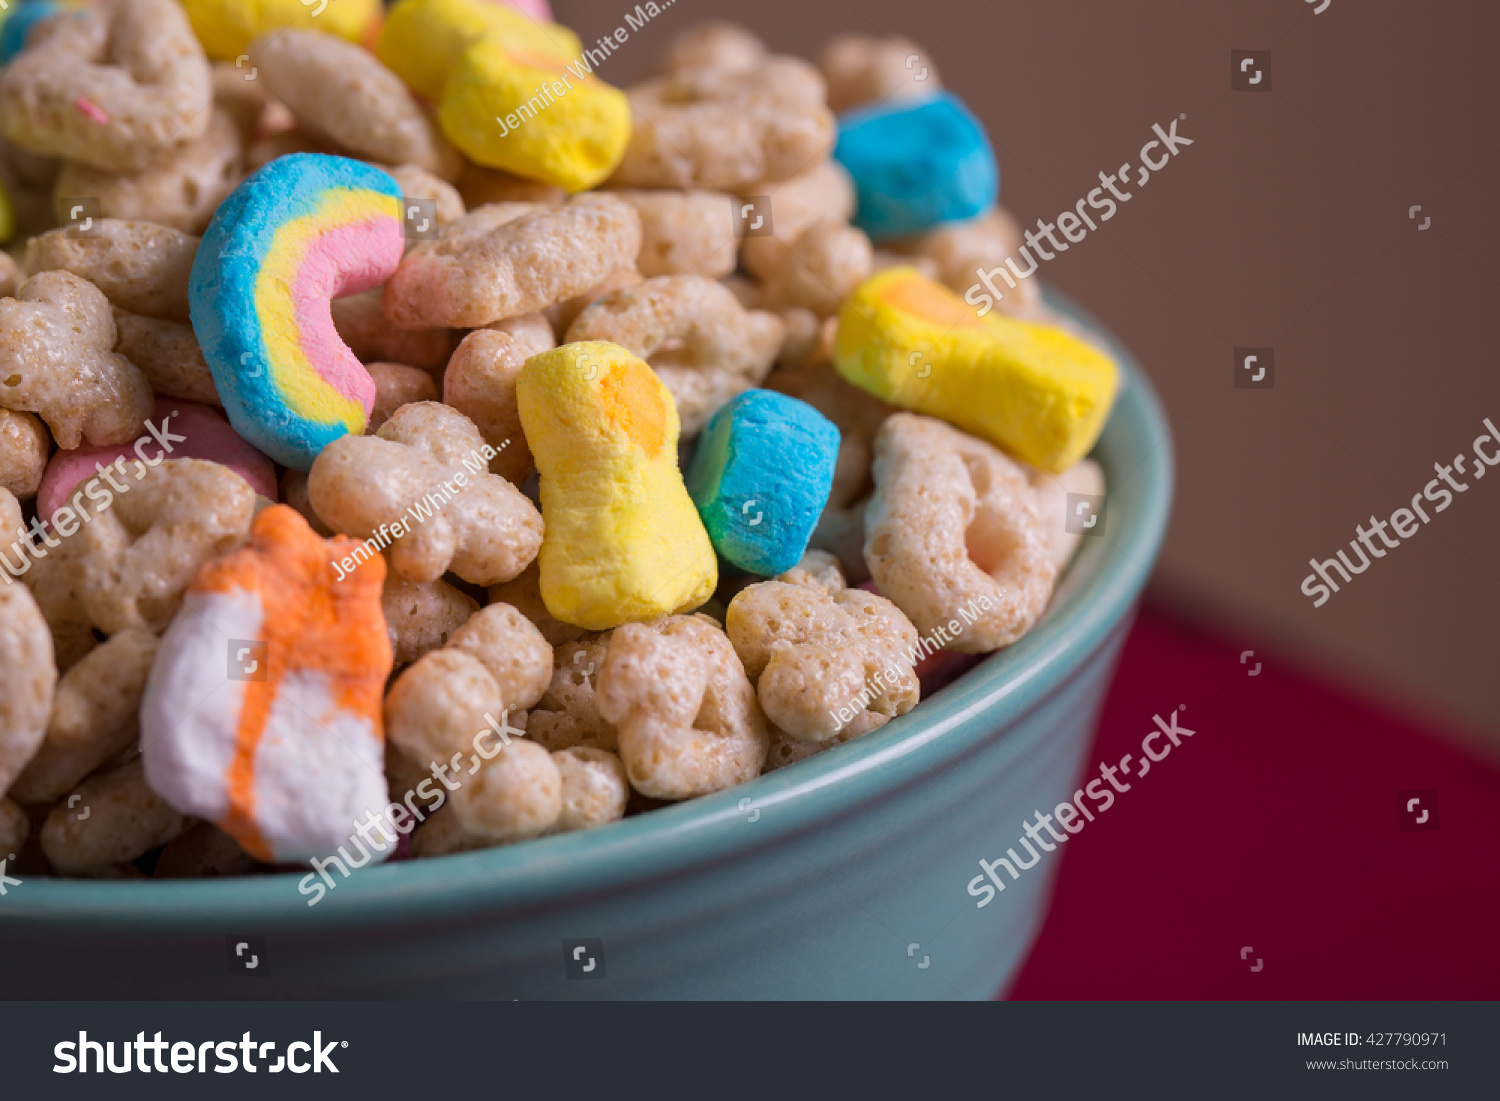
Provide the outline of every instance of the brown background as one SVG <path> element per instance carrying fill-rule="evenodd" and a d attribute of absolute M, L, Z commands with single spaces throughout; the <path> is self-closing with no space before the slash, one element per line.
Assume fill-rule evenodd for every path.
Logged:
<path fill-rule="evenodd" d="M 706 18 L 734 18 L 782 51 L 811 56 L 835 32 L 904 33 L 932 53 L 943 78 L 987 124 L 1002 166 L 1002 202 L 1025 224 L 1069 208 L 1152 137 L 1151 126 L 1185 115 L 1178 132 L 1194 141 L 1096 233 L 1043 265 L 1043 276 L 1086 306 L 1132 349 L 1164 397 L 1178 448 L 1179 491 L 1155 590 L 1182 609 L 1277 656 L 1294 657 L 1403 709 L 1413 709 L 1500 756 L 1500 472 L 1479 483 L 1317 610 L 1298 590 L 1312 556 L 1330 558 L 1372 514 L 1387 518 L 1434 476 L 1432 463 L 1469 451 L 1486 415 L 1500 424 L 1495 322 L 1500 260 L 1500 5 L 1490 0 L 1335 0 L 1319 15 L 1303 0 L 1047 0 L 932 0 L 919 4 L 773 0 L 675 0 L 598 70 L 604 79 L 622 85 L 640 77 L 673 34 Z M 556 15 L 589 43 L 623 24 L 626 0 L 557 0 Z M 1273 346 L 1276 372 L 1273 391 L 1232 388 L 1234 346 Z M 1230 50 L 1271 50 L 1270 92 L 1231 91 Z"/>

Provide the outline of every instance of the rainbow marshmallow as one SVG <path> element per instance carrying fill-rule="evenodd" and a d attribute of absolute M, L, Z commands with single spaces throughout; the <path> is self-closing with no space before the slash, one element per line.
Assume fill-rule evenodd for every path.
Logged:
<path fill-rule="evenodd" d="M 318 154 L 296 154 L 276 159 L 241 183 L 217 210 L 197 252 L 189 285 L 192 323 L 232 425 L 241 436 L 281 464 L 306 472 L 325 445 L 345 434 L 364 434 L 376 393 L 373 379 L 335 331 L 329 301 L 383 285 L 399 265 L 405 245 L 399 185 L 387 173 L 355 160 Z"/>

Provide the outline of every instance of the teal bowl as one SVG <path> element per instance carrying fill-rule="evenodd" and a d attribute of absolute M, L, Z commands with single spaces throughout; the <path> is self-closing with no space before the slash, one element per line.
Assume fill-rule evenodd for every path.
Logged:
<path fill-rule="evenodd" d="M 410 998 L 489 999 L 991 998 L 1008 987 L 1041 925 L 1061 853 L 1048 854 L 984 906 L 967 890 L 980 865 L 1015 844 L 1023 821 L 1072 797 L 1116 660 L 1164 533 L 1172 494 L 1171 444 L 1162 411 L 1142 372 L 1121 346 L 1112 347 L 1125 370 L 1122 393 L 1094 454 L 1106 470 L 1108 505 L 1102 537 L 1086 538 L 1040 627 L 872 735 L 731 790 L 597 829 L 493 850 L 359 870 L 310 909 L 294 875 L 199 881 L 25 881 L 0 898 L 0 996 L 11 998 Z M 240 941 L 256 950 L 234 962 Z M 1060 305 L 1097 331 L 1075 308 Z"/>

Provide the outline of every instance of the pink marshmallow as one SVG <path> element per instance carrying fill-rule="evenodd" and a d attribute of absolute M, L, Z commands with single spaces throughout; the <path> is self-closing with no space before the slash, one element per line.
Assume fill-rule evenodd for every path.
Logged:
<path fill-rule="evenodd" d="M 159 429 L 186 440 L 171 439 L 172 450 L 165 458 L 195 458 L 219 463 L 238 473 L 257 493 L 275 502 L 278 498 L 274 463 L 237 435 L 220 411 L 197 403 L 158 398 L 150 421 Z M 38 515 L 46 520 L 68 501 L 81 484 L 121 457 L 126 473 L 133 478 L 138 458 L 135 442 L 121 445 L 86 446 L 70 451 L 58 450 L 49 461 L 37 494 Z M 142 426 L 140 454 L 153 461 L 165 451 L 150 430 Z"/>

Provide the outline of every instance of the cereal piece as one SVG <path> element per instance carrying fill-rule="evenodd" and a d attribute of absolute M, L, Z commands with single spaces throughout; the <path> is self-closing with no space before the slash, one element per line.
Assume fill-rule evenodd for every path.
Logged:
<path fill-rule="evenodd" d="M 495 169 L 485 167 L 466 160 L 457 183 L 458 192 L 469 210 L 488 204 L 507 202 L 526 202 L 538 205 L 559 206 L 565 202 L 567 194 L 562 188 L 539 181 L 529 180 Z"/>
<path fill-rule="evenodd" d="M 237 0 L 182 0 L 192 27 L 208 56 L 213 59 L 234 61 L 247 51 L 252 40 L 273 30 L 289 27 L 320 31 L 353 42 L 363 42 L 380 17 L 381 0 L 329 0 L 325 3 L 305 4 L 298 0 L 259 0 L 252 4 Z"/>
<path fill-rule="evenodd" d="M 591 634 L 557 646 L 551 678 L 545 693 L 528 714 L 527 734 L 537 743 L 555 752 L 573 746 L 585 746 L 614 751 L 619 747 L 616 727 L 599 714 L 597 703 L 598 670 L 604 665 L 610 634 Z"/>
<path fill-rule="evenodd" d="M 153 469 L 139 469 L 122 482 L 127 488 L 65 544 L 73 585 L 82 606 L 95 626 L 111 635 L 133 626 L 161 632 L 177 613 L 184 592 L 205 563 L 236 548 L 246 539 L 255 505 L 255 493 L 241 476 L 218 464 L 195 459 L 165 461 Z M 224 666 L 221 653 L 216 667 L 222 681 Z"/>
<path fill-rule="evenodd" d="M 573 322 L 584 309 L 615 290 L 639 286 L 645 279 L 633 266 L 613 272 L 581 294 L 548 307 L 543 313 L 551 325 L 555 334 L 565 334 Z"/>
<path fill-rule="evenodd" d="M 28 280 L 14 298 L 0 299 L 0 407 L 40 414 L 61 448 L 75 449 L 85 440 L 93 445 L 131 441 L 152 407 L 151 389 L 143 373 L 126 359 L 112 352 L 116 334 L 108 300 L 95 286 L 68 272 L 45 272 Z"/>
<path fill-rule="evenodd" d="M 742 306 L 747 309 L 759 308 L 761 292 L 760 284 L 747 276 L 737 273 L 720 279 L 720 283 L 732 292 Z M 785 311 L 782 317 L 786 320 Z"/>
<path fill-rule="evenodd" d="M 842 34 L 830 41 L 820 53 L 818 63 L 828 87 L 828 102 L 831 109 L 840 114 L 853 108 L 876 101 L 899 102 L 925 98 L 942 86 L 934 62 L 917 44 L 901 36 L 882 38 L 861 34 Z"/>
<path fill-rule="evenodd" d="M 759 38 L 744 28 L 730 22 L 710 21 L 691 27 L 674 37 L 661 59 L 660 68 L 665 71 L 693 68 L 712 68 L 734 72 L 751 71 L 763 64 L 768 55 L 765 45 Z"/>
<path fill-rule="evenodd" d="M 361 362 L 393 362 L 405 364 L 441 374 L 453 351 L 458 335 L 448 328 L 406 329 L 398 328 L 387 318 L 382 307 L 383 289 L 377 289 L 337 299 L 331 303 L 332 316 L 338 335 Z"/>
<path fill-rule="evenodd" d="M 0 297 L 13 297 L 18 286 L 24 278 L 24 274 L 11 256 L 0 250 Z M 9 198 L 4 195 L 3 184 L 0 184 L 0 206 L 5 213 L 0 215 L 0 219 L 9 213 Z M 0 234 L 0 242 L 8 240 L 10 233 Z"/>
<path fill-rule="evenodd" d="M 454 353 L 443 379 L 443 401 L 471 419 L 486 441 L 498 452 L 489 464 L 489 470 L 520 486 L 536 468 L 521 425 L 516 396 L 516 382 L 527 359 L 554 346 L 550 337 L 544 341 L 538 331 L 518 338 L 510 333 L 491 330 L 477 330 L 466 336 Z"/>
<path fill-rule="evenodd" d="M 26 575 L 26 583 L 51 632 L 56 666 L 63 673 L 94 648 L 96 643 L 92 625 L 74 590 L 71 566 L 59 555 L 67 552 L 47 552 L 46 557 L 35 557 L 41 546 L 28 553 L 25 540 L 18 540 L 6 548 L 0 538 L 0 564 L 10 576 Z M 0 494 L 0 506 L 5 498 Z M 19 509 L 15 518 L 19 522 Z"/>
<path fill-rule="evenodd" d="M 192 403 L 159 400 L 151 417 L 141 429 L 137 446 L 82 447 L 74 451 L 58 452 L 49 463 L 37 495 L 39 514 L 53 517 L 71 497 L 73 510 L 88 514 L 80 498 L 86 496 L 101 510 L 108 507 L 110 494 L 103 472 L 116 467 L 122 474 L 132 462 L 139 472 L 142 464 L 156 466 L 169 455 L 178 459 L 200 459 L 222 465 L 240 475 L 255 492 L 274 501 L 278 492 L 273 464 L 237 436 L 217 410 Z M 156 451 L 154 462 L 148 455 L 148 447 Z M 96 482 L 92 493 L 85 482 Z"/>
<path fill-rule="evenodd" d="M 1054 473 L 1067 469 L 1091 449 L 1106 421 L 1118 387 L 1118 368 L 1107 354 L 1062 330 L 993 314 L 980 318 L 955 293 L 907 268 L 895 268 L 868 279 L 841 310 L 835 362 L 843 378 L 896 405 L 939 418 L 1002 447 L 1023 460 Z"/>
<path fill-rule="evenodd" d="M 440 94 L 439 117 L 445 135 L 474 162 L 576 192 L 595 187 L 609 176 L 624 154 L 631 132 L 631 108 L 625 94 L 592 75 L 584 65 L 517 49 L 501 40 L 483 39 L 460 55 Z"/>
<path fill-rule="evenodd" d="M 31 275 L 50 270 L 66 270 L 93 283 L 115 306 L 132 313 L 184 324 L 189 323 L 188 283 L 199 239 L 175 229 L 147 222 L 129 222 L 108 218 L 96 220 L 97 236 L 80 235 L 68 228 L 52 230 L 28 241 L 24 264 Z"/>
<path fill-rule="evenodd" d="M 737 655 L 722 631 L 707 617 L 674 615 L 620 627 L 613 633 L 599 679 L 596 701 L 600 715 L 618 726 L 619 750 L 632 786 L 644 795 L 661 799 L 686 799 L 735 786 L 757 776 L 765 760 L 770 738 L 767 723 Z"/>
<path fill-rule="evenodd" d="M 201 234 L 217 208 L 244 176 L 244 157 L 238 128 L 229 114 L 216 108 L 204 135 L 171 151 L 140 171 L 128 175 L 76 163 L 65 164 L 55 188 L 59 199 L 70 196 L 95 197 L 104 216 L 114 219 L 155 223 L 190 234 Z"/>
<path fill-rule="evenodd" d="M 558 620 L 548 611 L 541 595 L 539 564 L 534 559 L 518 577 L 489 588 L 490 603 L 507 603 L 517 608 L 536 626 L 550 645 L 557 647 L 580 638 L 585 633 L 585 629 Z"/>
<path fill-rule="evenodd" d="M 262 131 L 262 125 L 272 101 L 255 67 L 247 64 L 248 58 L 236 57 L 237 65 L 222 60 L 211 63 L 210 70 L 214 107 L 221 109 L 231 118 L 239 132 L 242 146 L 249 146 Z M 284 105 L 278 105 L 278 113 L 285 111 Z"/>
<path fill-rule="evenodd" d="M 419 165 L 407 163 L 391 166 L 381 166 L 397 183 L 405 199 L 417 198 L 433 200 L 436 217 L 435 225 L 439 228 L 456 222 L 466 215 L 466 206 L 464 200 L 455 186 Z M 411 227 L 420 233 L 427 233 L 431 228 L 418 223 Z"/>
<path fill-rule="evenodd" d="M 24 527 L 24 517 L 18 498 L 7 489 L 0 487 L 0 539 L 13 539 L 26 535 Z M 27 572 L 19 567 L 11 568 L 7 567 L 7 573 L 18 576 Z M 0 564 L 5 561 L 0 558 Z M 16 568 L 21 573 L 15 573 Z"/>
<path fill-rule="evenodd" d="M 47 804 L 62 798 L 79 782 L 104 764 L 134 746 L 138 736 L 138 711 L 157 648 L 157 638 L 148 631 L 137 628 L 124 630 L 90 652 L 60 678 L 56 688 L 52 712 L 43 745 L 12 786 L 12 797 L 26 804 Z"/>
<path fill-rule="evenodd" d="M 640 218 L 629 204 L 604 193 L 576 197 L 561 209 L 540 208 L 481 232 L 477 227 L 489 208 L 480 208 L 437 242 L 421 242 L 408 254 L 386 287 L 384 304 L 388 316 L 399 326 L 414 328 L 439 326 L 478 327 L 502 319 L 535 312 L 586 291 L 614 271 L 632 266 L 641 244 Z"/>
<path fill-rule="evenodd" d="M 467 48 L 482 40 L 496 41 L 518 54 L 554 60 L 561 66 L 580 57 L 581 44 L 574 33 L 561 25 L 540 23 L 504 5 L 483 0 L 402 0 L 389 10 L 375 50 L 382 63 L 397 73 L 418 94 L 436 104 L 442 97 L 444 87 Z"/>
<path fill-rule="evenodd" d="M 321 540 L 291 508 L 270 506 L 256 518 L 250 545 L 210 564 L 198 573 L 181 611 L 161 641 L 140 714 L 144 760 L 151 787 L 179 810 L 217 823 L 251 855 L 266 863 L 306 861 L 349 842 L 352 821 L 386 806 L 381 704 L 393 657 L 379 603 L 386 569 L 379 555 L 360 564 L 352 574 L 336 580 L 334 562 L 354 545 L 347 539 Z M 226 681 L 226 660 L 241 673 Z"/>
<path fill-rule="evenodd" d="M 423 583 L 414 583 L 402 579 L 392 572 L 387 576 L 382 597 L 382 609 L 392 643 L 395 667 L 399 668 L 415 662 L 424 655 L 447 645 L 455 632 L 480 609 L 474 599 L 441 579 Z"/>
<path fill-rule="evenodd" d="M 735 566 L 763 576 L 773 576 L 797 565 L 829 497 L 839 445 L 839 433 L 833 423 L 802 401 L 768 390 L 749 390 L 722 407 L 707 424 L 687 471 L 686 484 L 717 552 Z"/>
<path fill-rule="evenodd" d="M 1054 475 L 1031 468 L 1026 471 L 1037 497 L 1037 509 L 1049 547 L 1050 556 L 1059 573 L 1066 567 L 1082 538 L 1082 532 L 1068 532 L 1067 498 L 1071 494 L 1102 496 L 1105 492 L 1105 482 L 1102 468 L 1092 460 L 1084 459 L 1060 474 Z"/>
<path fill-rule="evenodd" d="M 0 851 L 12 855 L 20 852 L 30 833 L 30 826 L 28 814 L 14 802 L 8 799 L 0 798 Z"/>
<path fill-rule="evenodd" d="M 803 555 L 797 565 L 777 576 L 775 580 L 788 584 L 803 586 L 834 598 L 848 587 L 837 557 L 829 552 L 818 550 L 810 550 Z"/>
<path fill-rule="evenodd" d="M 31 412 L 17 412 L 0 408 L 0 488 L 23 500 L 34 497 L 41 482 L 52 444 L 51 435 L 41 419 Z M 0 535 L 8 533 L 12 528 L 0 524 Z"/>
<path fill-rule="evenodd" d="M 771 214 L 770 235 L 746 235 L 741 245 L 741 263 L 757 279 L 767 279 L 781 262 L 790 247 L 804 231 L 821 222 L 847 223 L 853 216 L 855 208 L 855 192 L 853 183 L 846 170 L 836 161 L 828 159 L 784 181 L 766 186 L 762 192 Z M 747 200 L 758 197 L 741 192 Z"/>
<path fill-rule="evenodd" d="M 62 875 L 85 876 L 108 874 L 112 865 L 128 863 L 184 833 L 193 824 L 152 790 L 139 759 L 83 782 L 77 793 L 88 814 L 60 803 L 49 814 L 40 833 L 41 848 L 55 869 Z"/>
<path fill-rule="evenodd" d="M 892 243 L 894 247 L 911 255 L 909 263 L 928 260 L 936 266 L 930 276 L 960 294 L 983 315 L 991 306 L 1010 316 L 1037 320 L 1042 298 L 1039 281 L 1002 275 L 1007 258 L 1017 255 L 1024 242 L 1020 228 L 1005 210 L 997 208 L 975 219 L 943 225 L 918 238 Z M 994 298 L 980 291 L 978 280 L 994 291 Z M 996 281 L 1003 277 L 1005 289 Z"/>
<path fill-rule="evenodd" d="M 822 742 L 836 735 L 864 710 L 889 716 L 903 714 L 917 704 L 920 691 L 914 669 L 917 630 L 891 601 L 859 589 L 843 589 L 830 596 L 826 589 L 778 580 L 753 584 L 730 602 L 725 626 L 769 720 L 791 737 Z"/>
<path fill-rule="evenodd" d="M 309 477 L 309 493 L 317 513 L 334 529 L 361 539 L 390 540 L 391 568 L 410 581 L 430 581 L 450 570 L 472 584 L 487 585 L 511 579 L 535 557 L 543 535 L 542 516 L 514 485 L 488 472 L 489 448 L 476 428 L 459 412 L 439 403 L 423 402 L 404 406 L 374 436 L 342 438 L 329 445 L 314 464 Z"/>
<path fill-rule="evenodd" d="M 561 810 L 550 831 L 555 833 L 594 828 L 622 818 L 626 810 L 630 789 L 625 766 L 617 755 L 602 749 L 582 746 L 568 748 L 552 754 L 552 760 L 558 769 L 561 783 Z"/>
<path fill-rule="evenodd" d="M 672 191 L 618 190 L 611 193 L 630 203 L 641 217 L 643 233 L 642 244 L 636 263 L 641 273 L 648 277 L 693 272 L 713 279 L 734 272 L 737 260 L 737 241 L 734 231 L 732 196 L 722 192 L 698 190 Z"/>
<path fill-rule="evenodd" d="M 539 631 L 518 609 L 503 603 L 493 603 L 477 613 L 455 633 L 449 647 L 468 654 L 483 663 L 499 685 L 506 705 L 514 709 L 527 709 L 537 703 L 550 685 L 553 668 L 553 650 Z"/>
<path fill-rule="evenodd" d="M 283 465 L 305 470 L 331 440 L 364 432 L 376 393 L 375 383 L 335 332 L 328 300 L 379 286 L 397 269 L 405 244 L 399 187 L 389 175 L 361 162 L 311 153 L 280 158 L 244 181 L 216 211 L 194 264 L 190 287 L 194 326 L 230 421 L 242 437 Z"/>
<path fill-rule="evenodd" d="M 444 179 L 456 179 L 460 165 L 457 154 L 439 134 L 400 78 L 360 46 L 314 30 L 280 29 L 255 39 L 247 50 L 270 94 L 289 108 L 303 132 L 315 138 L 325 138 L 359 156 L 388 164 L 413 164 Z"/>
<path fill-rule="evenodd" d="M 209 66 L 180 5 L 173 0 L 107 0 L 54 23 L 0 73 L 0 129 L 9 140 L 26 149 L 115 172 L 138 173 L 170 148 L 200 139 L 208 127 L 212 98 Z"/>
<path fill-rule="evenodd" d="M 759 384 L 770 370 L 780 346 L 784 327 L 779 317 L 764 311 L 745 311 L 723 285 L 699 275 L 676 275 L 649 279 L 638 288 L 613 292 L 583 311 L 567 332 L 568 343 L 609 341 L 652 363 L 652 367 L 673 396 L 685 436 L 695 436 L 718 408 L 740 393 Z"/>
<path fill-rule="evenodd" d="M 890 721 L 890 716 L 866 710 L 861 712 L 835 736 L 824 741 L 814 742 L 800 739 L 774 728 L 764 771 L 768 773 L 808 759 L 837 746 L 880 728 Z"/>
<path fill-rule="evenodd" d="M 232 836 L 211 823 L 199 822 L 167 844 L 157 859 L 151 875 L 157 879 L 197 879 L 248 875 L 256 869 L 258 863 L 238 845 Z"/>
<path fill-rule="evenodd" d="M 1029 630 L 1046 606 L 1057 570 L 1025 470 L 994 447 L 934 419 L 898 412 L 886 421 L 876 438 L 874 467 L 876 490 L 868 509 L 865 555 L 875 583 L 911 620 L 924 637 L 945 636 L 944 648 L 964 653 L 984 653 L 1013 643 Z"/>
<path fill-rule="evenodd" d="M 411 837 L 411 853 L 414 858 L 425 858 L 462 853 L 486 846 L 483 841 L 468 834 L 460 820 L 445 799 L 445 804 L 427 815 L 427 820 L 416 829 Z"/>
<path fill-rule="evenodd" d="M 766 309 L 805 308 L 823 319 L 835 315 L 842 304 L 872 271 L 873 250 L 868 238 L 860 229 L 834 222 L 820 222 L 801 233 L 779 263 L 766 278 L 760 303 Z"/>
<path fill-rule="evenodd" d="M 376 395 L 366 432 L 370 434 L 376 433 L 400 407 L 411 403 L 437 401 L 439 397 L 438 386 L 429 372 L 413 367 L 392 363 L 375 362 L 364 365 L 376 385 Z"/>
<path fill-rule="evenodd" d="M 514 741 L 500 748 L 497 756 L 480 764 L 477 775 L 464 777 L 466 782 L 451 793 L 452 810 L 466 833 L 488 844 L 505 843 L 536 837 L 552 830 L 562 811 L 562 778 L 557 764 L 547 750 L 528 741 Z"/>
<path fill-rule="evenodd" d="M 825 104 L 823 80 L 815 68 L 798 58 L 773 56 L 751 69 L 713 68 L 680 69 L 629 88 L 631 112 L 640 120 L 611 182 L 624 187 L 690 188 L 701 187 L 736 192 L 765 181 L 784 181 L 826 155 L 833 145 L 836 124 Z"/>
<path fill-rule="evenodd" d="M 702 605 L 716 588 L 717 564 L 711 543 L 683 484 L 677 462 L 678 416 L 669 391 L 644 362 L 617 345 L 601 342 L 572 343 L 529 359 L 516 385 L 521 419 L 540 472 L 545 535 L 540 551 L 541 589 L 548 610 L 559 619 L 597 631 Z"/>
<path fill-rule="evenodd" d="M 505 718 L 506 704 L 496 681 L 479 660 L 464 652 L 447 648 L 430 651 L 398 676 L 385 699 L 383 712 L 387 739 L 415 763 L 455 761 L 453 768 L 459 768 L 463 757 L 479 747 L 475 737 L 492 728 L 489 723 Z"/>
<path fill-rule="evenodd" d="M 994 205 L 999 192 L 999 170 L 989 140 L 981 124 L 952 93 L 942 92 L 917 102 L 881 103 L 841 117 L 835 156 L 851 174 L 857 190 L 857 224 L 876 239 L 922 233 L 943 222 L 960 221 L 977 216 Z"/>
<path fill-rule="evenodd" d="M 0 796 L 5 793 L 43 744 L 58 679 L 50 631 L 29 589 L 6 578 L 0 584 Z"/>
<path fill-rule="evenodd" d="M 307 488 L 307 475 L 303 472 L 287 469 L 282 474 L 280 481 L 280 500 L 302 516 L 313 530 L 323 538 L 330 538 L 334 533 L 318 516 L 311 503 Z"/>
<path fill-rule="evenodd" d="M 113 311 L 117 334 L 114 350 L 140 368 L 158 397 L 176 398 L 213 406 L 221 406 L 210 369 L 204 359 L 193 330 L 188 326 L 129 313 L 117 308 Z"/>

